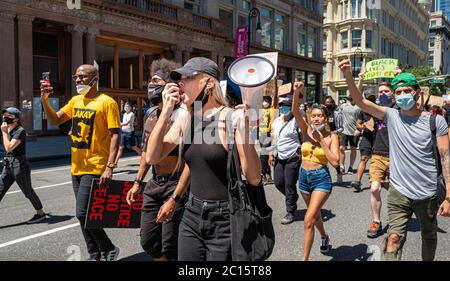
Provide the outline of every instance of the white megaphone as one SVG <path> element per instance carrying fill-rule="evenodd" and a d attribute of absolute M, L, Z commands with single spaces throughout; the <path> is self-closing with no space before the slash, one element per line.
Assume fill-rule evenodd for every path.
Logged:
<path fill-rule="evenodd" d="M 240 87 L 243 103 L 254 109 L 258 109 L 262 107 L 263 92 L 265 85 L 275 76 L 275 66 L 269 59 L 255 55 L 248 55 L 250 56 L 243 57 L 233 62 L 228 69 L 228 76 L 231 81 Z"/>

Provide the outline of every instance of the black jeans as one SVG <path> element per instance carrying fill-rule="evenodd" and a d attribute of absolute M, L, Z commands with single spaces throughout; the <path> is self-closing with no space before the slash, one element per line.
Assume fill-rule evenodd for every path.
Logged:
<path fill-rule="evenodd" d="M 202 200 L 190 195 L 188 201 L 185 206 L 185 210 L 181 222 L 179 230 L 178 247 L 178 261 L 231 261 L 231 244 L 230 213 L 228 201 L 208 201 Z"/>
<path fill-rule="evenodd" d="M 261 165 L 262 175 L 270 175 L 271 177 L 271 170 L 270 166 L 268 162 L 269 158 L 267 149 L 271 146 L 271 138 L 267 136 L 261 136 L 260 139 L 261 148 L 260 155 L 260 159 Z"/>
<path fill-rule="evenodd" d="M 279 191 L 285 196 L 286 211 L 289 213 L 294 213 L 297 209 L 297 201 L 299 197 L 296 184 L 297 184 L 301 162 L 298 157 L 294 157 L 286 160 L 283 160 L 276 158 L 275 162 L 274 173 L 274 184 Z"/>
<path fill-rule="evenodd" d="M 141 219 L 141 229 L 140 233 L 141 237 L 140 243 L 145 252 L 155 259 L 161 258 L 163 255 L 170 260 L 177 260 L 178 238 L 178 231 L 186 200 L 186 196 L 181 199 L 178 203 L 172 219 L 168 222 L 160 223 L 156 223 L 156 218 L 161 207 L 169 198 L 173 193 L 179 180 L 172 180 L 164 182 L 157 182 L 151 178 L 148 182 L 144 190 L 143 197 L 143 203 Z"/>
<path fill-rule="evenodd" d="M 0 186 L 0 202 L 15 181 L 21 190 L 24 194 L 26 198 L 30 201 L 33 206 L 35 210 L 40 210 L 43 208 L 41 202 L 39 198 L 32 187 L 31 178 L 31 171 L 27 160 L 25 156 L 21 157 L 5 157 L 4 162 L 4 167 L 1 175 Z"/>
<path fill-rule="evenodd" d="M 99 178 L 99 175 L 81 175 L 79 176 L 72 176 L 73 188 L 75 194 L 76 200 L 76 216 L 80 223 L 82 232 L 87 245 L 88 254 L 92 257 L 98 257 L 101 253 L 108 252 L 114 249 L 115 247 L 112 243 L 103 229 L 85 229 L 85 225 L 86 217 L 92 182 L 94 178 Z"/>

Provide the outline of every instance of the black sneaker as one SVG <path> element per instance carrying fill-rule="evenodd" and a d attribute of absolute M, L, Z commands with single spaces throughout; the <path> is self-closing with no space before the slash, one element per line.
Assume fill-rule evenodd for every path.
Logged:
<path fill-rule="evenodd" d="M 321 238 L 321 242 L 320 251 L 322 254 L 329 252 L 331 248 L 329 236 L 327 234 L 326 236 Z"/>
<path fill-rule="evenodd" d="M 31 224 L 38 223 L 46 219 L 48 219 L 51 217 L 47 214 L 41 215 L 35 214 L 31 219 L 27 221 L 27 224 Z"/>
<path fill-rule="evenodd" d="M 360 192 L 361 190 L 361 182 L 359 181 L 353 181 L 351 184 L 351 185 L 355 190 L 356 192 Z"/>
<path fill-rule="evenodd" d="M 382 235 L 383 233 L 382 225 L 381 222 L 373 222 L 370 227 L 368 231 L 367 232 L 367 237 L 370 238 L 376 238 Z"/>
<path fill-rule="evenodd" d="M 292 223 L 294 220 L 294 215 L 291 213 L 287 213 L 283 219 L 281 220 L 281 224 L 286 225 Z"/>
<path fill-rule="evenodd" d="M 354 173 L 354 171 L 352 167 L 349 167 L 347 171 L 348 176 L 349 175 L 353 175 Z"/>
<path fill-rule="evenodd" d="M 120 251 L 121 250 L 117 247 L 114 248 L 114 249 L 108 252 L 102 253 L 101 261 L 116 261 L 119 255 Z"/>

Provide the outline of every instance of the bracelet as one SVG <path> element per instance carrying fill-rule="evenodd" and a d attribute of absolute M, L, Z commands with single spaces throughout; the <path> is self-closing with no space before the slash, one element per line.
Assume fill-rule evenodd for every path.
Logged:
<path fill-rule="evenodd" d="M 135 179 L 134 181 L 135 185 L 136 183 L 140 185 L 138 186 L 142 186 L 143 182 L 143 181 L 139 179 Z"/>

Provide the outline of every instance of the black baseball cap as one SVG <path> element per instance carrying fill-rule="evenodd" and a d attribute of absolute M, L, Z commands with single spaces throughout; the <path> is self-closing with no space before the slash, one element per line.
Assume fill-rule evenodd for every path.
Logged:
<path fill-rule="evenodd" d="M 18 118 L 20 118 L 21 114 L 22 114 L 20 110 L 14 107 L 7 107 L 9 108 L 2 109 L 1 112 L 2 116 L 4 113 L 8 113 L 14 115 Z"/>
<path fill-rule="evenodd" d="M 220 79 L 220 71 L 216 63 L 208 58 L 202 57 L 194 57 L 186 62 L 184 66 L 175 70 L 171 72 L 170 76 L 172 80 L 176 81 L 180 80 L 182 76 L 191 77 L 201 73 L 207 74 L 213 77 L 219 81 Z"/>

